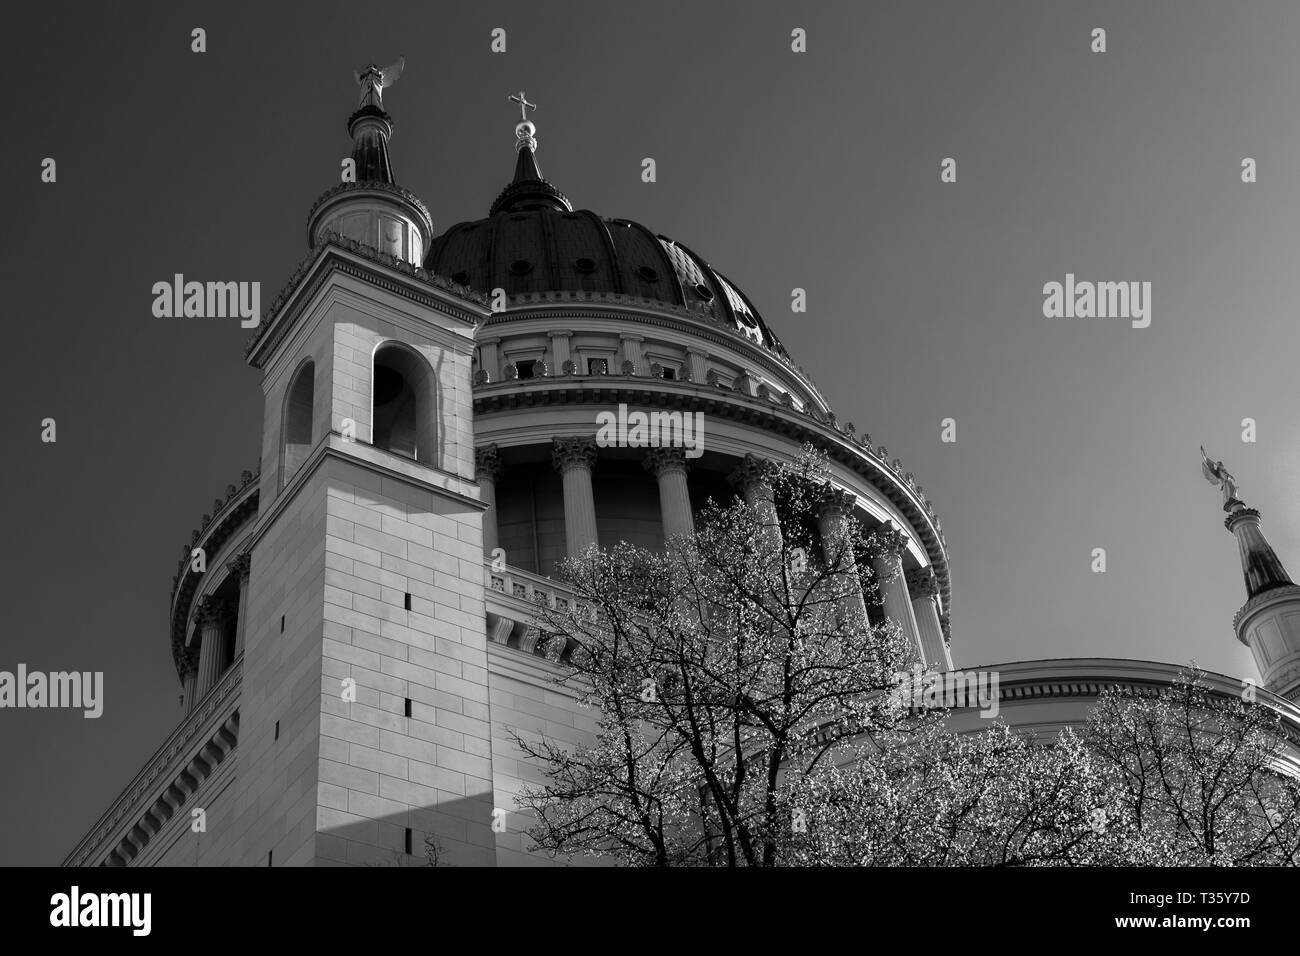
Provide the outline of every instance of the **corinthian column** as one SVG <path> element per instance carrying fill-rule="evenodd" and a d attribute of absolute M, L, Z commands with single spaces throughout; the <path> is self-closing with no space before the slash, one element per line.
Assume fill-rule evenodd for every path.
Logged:
<path fill-rule="evenodd" d="M 843 577 L 838 578 L 838 588 L 846 592 L 841 602 L 844 611 L 851 620 L 866 621 L 866 607 L 856 562 L 848 532 L 848 520 L 856 500 L 853 494 L 827 485 L 821 491 L 818 502 L 818 519 L 825 560 L 829 568 L 836 569 Z"/>
<path fill-rule="evenodd" d="M 885 616 L 899 624 L 910 648 L 914 651 L 920 661 L 927 660 L 920 641 L 917 623 L 902 571 L 901 556 L 908 539 L 899 529 L 892 527 L 875 533 L 884 540 L 884 549 L 873 561 L 873 568 L 877 576 Z"/>
<path fill-rule="evenodd" d="M 938 612 L 938 585 L 932 569 L 928 566 L 906 572 L 905 579 L 918 629 L 918 633 L 925 664 L 931 669 L 938 671 L 948 671 L 952 669 L 950 653 Z"/>
<path fill-rule="evenodd" d="M 490 557 L 499 544 L 498 515 L 496 499 L 496 483 L 501 473 L 501 468 L 497 446 L 493 444 L 475 450 L 476 478 L 480 488 L 481 499 L 488 506 L 483 515 L 482 524 L 484 554 Z"/>
<path fill-rule="evenodd" d="M 200 630 L 201 641 L 196 700 L 201 699 L 217 684 L 226 654 L 228 640 L 226 626 L 234 610 L 228 601 L 210 595 L 201 599 L 195 612 L 194 619 Z"/>
<path fill-rule="evenodd" d="M 239 591 L 238 596 L 238 613 L 235 649 L 235 657 L 242 652 L 245 643 L 249 579 L 251 566 L 251 554 L 245 550 L 227 564 L 227 569 L 229 573 L 237 578 Z"/>
<path fill-rule="evenodd" d="M 661 517 L 665 539 L 677 535 L 690 535 L 694 532 L 692 511 L 687 479 L 688 467 L 683 448 L 659 447 L 649 451 L 642 465 L 657 478 L 661 509 Z"/>
<path fill-rule="evenodd" d="M 199 663 L 197 654 L 191 648 L 186 648 L 182 653 L 183 710 L 186 715 L 193 710 L 196 701 L 197 677 Z"/>
<path fill-rule="evenodd" d="M 595 441 L 589 438 L 553 438 L 553 465 L 562 476 L 566 535 L 566 550 L 569 557 L 579 555 L 590 546 L 598 543 L 598 537 L 591 474 L 597 455 Z"/>
<path fill-rule="evenodd" d="M 762 525 L 769 536 L 769 544 L 775 549 L 780 549 L 782 538 L 771 485 L 772 464 L 748 453 L 727 479 L 739 491 L 746 504 L 760 515 Z"/>

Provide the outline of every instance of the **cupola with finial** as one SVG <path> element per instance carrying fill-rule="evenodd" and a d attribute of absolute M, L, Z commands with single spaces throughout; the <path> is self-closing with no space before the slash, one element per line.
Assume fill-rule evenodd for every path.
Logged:
<path fill-rule="evenodd" d="M 338 234 L 415 265 L 420 265 L 432 237 L 432 222 L 427 207 L 418 197 L 395 183 L 387 146 L 395 125 L 383 104 L 383 91 L 396 82 L 404 67 L 403 57 L 396 62 L 382 69 L 372 63 L 354 75 L 361 90 L 359 106 L 348 119 L 348 131 L 354 142 L 351 154 L 341 165 L 341 183 L 324 193 L 315 203 L 308 217 L 308 241 L 313 249 L 329 234 Z"/>
<path fill-rule="evenodd" d="M 489 215 L 494 216 L 500 212 L 507 212 L 546 209 L 572 213 L 572 205 L 562 192 L 543 178 L 536 160 L 537 141 L 535 125 L 527 119 L 527 110 L 536 110 L 536 104 L 529 102 L 523 91 L 507 98 L 520 106 L 521 120 L 515 127 L 517 157 L 514 178 L 492 204 Z"/>
<path fill-rule="evenodd" d="M 1290 700 L 1300 702 L 1300 587 L 1293 583 L 1281 561 L 1265 537 L 1260 526 L 1260 512 L 1246 505 L 1238 496 L 1238 485 L 1221 461 L 1211 461 L 1202 446 L 1202 472 L 1207 481 L 1220 485 L 1224 496 L 1225 526 L 1237 540 L 1248 599 L 1234 616 L 1234 629 L 1239 640 L 1251 649 L 1265 688 Z"/>

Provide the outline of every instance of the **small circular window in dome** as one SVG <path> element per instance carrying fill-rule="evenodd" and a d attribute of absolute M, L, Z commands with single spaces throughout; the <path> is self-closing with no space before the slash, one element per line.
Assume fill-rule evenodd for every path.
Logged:
<path fill-rule="evenodd" d="M 451 281 L 457 284 L 464 285 L 469 281 L 469 272 L 462 270 L 452 273 L 450 277 Z"/>
<path fill-rule="evenodd" d="M 531 272 L 533 268 L 532 264 L 529 260 L 523 259 L 519 259 L 512 262 L 509 267 L 509 271 L 515 275 L 525 275 Z"/>
<path fill-rule="evenodd" d="M 705 301 L 711 301 L 714 297 L 714 293 L 708 286 L 703 283 L 697 283 L 695 286 L 695 291 L 700 298 Z"/>
<path fill-rule="evenodd" d="M 637 274 L 644 280 L 648 282 L 654 282 L 658 281 L 659 275 L 655 269 L 647 266 L 642 266 L 637 269 Z"/>
<path fill-rule="evenodd" d="M 594 259 L 582 257 L 575 260 L 575 268 L 582 273 L 592 273 L 596 271 L 597 265 Z"/>

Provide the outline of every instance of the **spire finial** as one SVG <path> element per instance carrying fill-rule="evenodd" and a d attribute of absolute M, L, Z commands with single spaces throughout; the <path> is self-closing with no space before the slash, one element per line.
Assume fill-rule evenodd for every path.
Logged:
<path fill-rule="evenodd" d="M 362 91 L 359 103 L 359 109 L 371 106 L 383 111 L 382 93 L 384 89 L 395 84 L 404 68 L 404 57 L 399 57 L 398 61 L 382 69 L 372 62 L 362 70 L 353 74 Z"/>
<path fill-rule="evenodd" d="M 503 211 L 524 210 L 544 208 L 572 212 L 572 206 L 563 194 L 543 178 L 535 156 L 537 145 L 535 137 L 536 127 L 527 119 L 528 109 L 536 110 L 537 105 L 528 101 L 522 89 L 518 94 L 508 96 L 509 101 L 519 105 L 521 120 L 515 127 L 517 156 L 513 181 L 502 192 L 492 204 L 489 215 L 494 216 Z"/>
<path fill-rule="evenodd" d="M 1248 597 L 1252 599 L 1264 592 L 1282 587 L 1294 587 L 1293 582 L 1260 528 L 1260 512 L 1244 503 L 1238 496 L 1238 486 L 1235 479 L 1227 470 L 1222 461 L 1212 460 L 1202 447 L 1202 473 L 1206 480 L 1221 487 L 1224 499 L 1223 510 L 1229 514 L 1224 520 L 1225 527 L 1236 536 Z"/>
<path fill-rule="evenodd" d="M 528 102 L 526 98 L 526 94 L 522 90 L 516 95 L 512 95 L 507 98 L 511 101 L 520 104 L 522 122 L 527 120 L 527 115 L 526 110 L 531 109 L 536 110 L 537 106 L 536 104 Z"/>
<path fill-rule="evenodd" d="M 387 142 L 393 131 L 393 123 L 383 104 L 383 91 L 395 83 L 403 71 L 405 62 L 402 56 L 397 61 L 382 69 L 372 62 L 353 74 L 361 90 L 359 106 L 348 119 L 348 131 L 354 141 L 352 156 L 355 166 L 355 176 L 357 182 L 381 182 L 391 184 L 395 183 L 388 154 Z"/>
<path fill-rule="evenodd" d="M 527 101 L 525 93 L 521 90 L 518 94 L 509 96 L 508 100 L 516 103 L 520 106 L 521 122 L 515 127 L 516 141 L 516 150 L 520 151 L 526 148 L 533 151 L 537 150 L 537 143 L 535 137 L 536 127 L 527 118 L 527 109 L 537 110 L 537 105 Z"/>
<path fill-rule="evenodd" d="M 1246 507 L 1244 502 L 1237 497 L 1238 487 L 1234 477 L 1228 472 L 1222 461 L 1211 461 L 1202 444 L 1200 449 L 1202 453 L 1202 473 L 1208 482 L 1219 485 L 1222 490 L 1224 498 L 1223 510 L 1230 512 L 1236 511 Z"/>

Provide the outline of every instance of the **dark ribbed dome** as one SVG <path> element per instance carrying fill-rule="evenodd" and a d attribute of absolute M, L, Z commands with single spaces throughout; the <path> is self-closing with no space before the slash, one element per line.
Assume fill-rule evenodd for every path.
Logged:
<path fill-rule="evenodd" d="M 424 268 L 488 295 L 497 287 L 509 294 L 560 291 L 631 295 L 707 312 L 718 320 L 729 323 L 759 343 L 784 355 L 780 342 L 762 320 L 756 308 L 737 287 L 684 246 L 631 221 L 605 218 L 587 210 L 570 211 L 565 203 L 540 195 L 544 181 L 517 178 L 506 191 L 521 200 L 525 189 L 531 189 L 530 202 L 494 204 L 495 214 L 484 220 L 456 224 L 432 241 Z"/>

